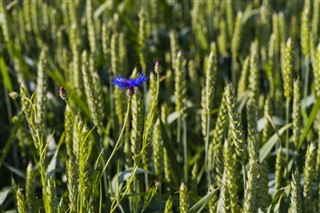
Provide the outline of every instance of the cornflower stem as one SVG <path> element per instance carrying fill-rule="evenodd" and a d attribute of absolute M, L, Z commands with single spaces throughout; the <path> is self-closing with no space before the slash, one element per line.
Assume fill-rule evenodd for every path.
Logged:
<path fill-rule="evenodd" d="M 147 141 L 147 139 L 148 137 L 146 133 L 143 137 L 143 141 L 142 148 L 140 152 L 138 157 L 137 162 L 132 169 L 132 173 L 130 177 L 127 182 L 126 186 L 124 187 L 124 191 L 120 197 L 120 193 L 115 201 L 114 202 L 116 203 L 112 203 L 110 213 L 113 213 L 117 208 L 125 196 L 128 192 L 130 188 L 132 183 L 133 183 L 136 172 L 141 161 L 141 157 L 147 146 L 151 144 Z M 160 84 L 160 75 L 161 74 L 157 73 L 157 86 L 156 97 L 156 101 L 150 110 L 151 110 L 151 118 L 150 116 L 151 121 L 153 120 L 155 112 L 155 108 L 156 108 L 158 104 L 158 100 Z M 148 133 L 152 126 L 151 125 L 147 125 L 146 128 L 146 132 Z"/>
<path fill-rule="evenodd" d="M 101 178 L 109 164 L 111 160 L 115 154 L 119 149 L 121 145 L 121 139 L 123 135 L 126 125 L 129 116 L 131 105 L 131 96 L 129 96 L 127 107 L 127 110 L 123 125 L 119 136 L 113 150 L 108 159 L 99 177 L 98 181 L 100 181 Z"/>
<path fill-rule="evenodd" d="M 205 148 L 205 166 L 206 164 L 205 168 L 207 176 L 207 182 L 210 186 L 211 183 L 210 178 L 210 174 L 208 166 L 208 156 L 209 148 L 210 132 L 210 115 L 208 112 L 207 117 L 207 127 L 206 131 Z"/>
<path fill-rule="evenodd" d="M 185 117 L 182 121 L 183 131 L 183 148 L 184 164 L 184 178 L 186 183 L 187 183 L 188 175 L 188 166 L 187 149 L 187 127 Z"/>
<path fill-rule="evenodd" d="M 289 122 L 290 105 L 290 100 L 287 100 L 286 103 L 286 124 L 290 123 Z M 286 133 L 286 140 L 285 138 L 286 144 L 286 159 L 288 162 L 288 158 L 289 144 L 289 130 L 287 130 Z"/>
<path fill-rule="evenodd" d="M 113 87 L 110 87 L 110 93 L 109 91 L 110 99 L 111 100 L 113 101 L 110 101 L 110 108 L 111 118 L 113 122 L 112 121 L 114 127 L 115 125 L 116 121 L 115 123 L 114 107 L 114 100 L 113 102 L 114 94 Z M 111 86 L 112 82 L 112 76 L 110 76 L 109 83 Z"/>

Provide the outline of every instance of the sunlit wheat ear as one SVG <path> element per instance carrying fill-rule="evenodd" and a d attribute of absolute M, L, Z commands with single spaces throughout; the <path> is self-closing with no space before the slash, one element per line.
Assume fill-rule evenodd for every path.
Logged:
<path fill-rule="evenodd" d="M 171 172 L 172 174 L 172 169 L 170 160 L 167 152 L 165 148 L 164 149 L 163 151 L 164 155 L 164 178 L 166 182 L 170 183 L 172 181 Z"/>
<path fill-rule="evenodd" d="M 242 212 L 246 212 L 248 213 L 257 211 L 258 207 L 258 189 L 259 181 L 258 177 L 259 171 L 259 165 L 257 160 L 253 161 L 250 157 L 249 162 L 249 167 L 250 167 L 247 175 L 248 177 L 247 183 L 245 191 L 245 198 L 243 210 Z"/>
<path fill-rule="evenodd" d="M 133 159 L 136 163 L 136 158 L 137 158 L 141 148 L 142 142 L 143 127 L 144 117 L 143 118 L 144 112 L 144 104 L 143 100 L 142 93 L 139 88 L 136 88 L 131 103 L 131 114 L 132 118 L 131 122 L 132 126 L 131 135 L 131 151 Z M 138 77 L 138 73 L 136 68 L 133 72 L 132 77 L 134 78 Z"/>
<path fill-rule="evenodd" d="M 223 95 L 220 107 L 219 106 L 219 111 L 214 130 L 213 131 L 212 140 L 211 144 L 212 144 L 211 149 L 208 150 L 212 152 L 212 153 L 213 154 L 209 153 L 209 158 L 208 165 L 209 169 L 213 169 L 215 170 L 214 179 L 218 182 L 217 184 L 221 182 L 223 174 L 224 169 L 223 160 L 223 134 L 228 123 L 228 114 L 226 98 L 226 93 L 223 93 Z"/>
<path fill-rule="evenodd" d="M 279 45 L 280 39 L 278 25 L 278 17 L 276 13 L 273 13 L 272 16 L 272 33 L 274 36 L 274 49 L 276 55 L 279 51 Z"/>
<path fill-rule="evenodd" d="M 23 193 L 22 188 L 18 188 L 16 191 L 16 193 L 17 207 L 18 213 L 23 213 L 27 212 L 26 209 L 26 203 L 25 198 Z"/>
<path fill-rule="evenodd" d="M 139 32 L 138 36 L 139 50 L 138 57 L 139 55 L 139 61 L 143 72 L 147 71 L 146 70 L 146 36 L 147 38 L 146 31 L 146 13 L 144 9 L 142 8 L 139 13 L 138 15 L 139 17 Z"/>
<path fill-rule="evenodd" d="M 212 43 L 211 53 L 210 53 L 207 66 L 206 69 L 207 69 L 205 73 L 206 73 L 205 91 L 206 95 L 206 108 L 205 106 L 207 117 L 212 109 L 215 87 L 215 83 L 217 75 L 217 54 L 216 47 L 215 43 Z"/>
<path fill-rule="evenodd" d="M 120 71 L 118 64 L 119 62 L 118 63 L 119 45 L 119 39 L 118 41 L 119 34 L 115 32 L 113 33 L 112 34 L 110 43 L 111 59 L 111 70 L 114 75 L 117 74 L 121 74 Z"/>
<path fill-rule="evenodd" d="M 225 141 L 224 145 L 223 156 L 224 161 L 225 181 L 224 180 L 225 188 L 224 197 L 225 207 L 225 211 L 228 212 L 239 212 L 238 197 L 237 192 L 238 194 L 238 190 L 237 179 L 236 181 L 238 171 L 236 169 L 236 162 L 233 156 L 234 150 L 233 152 L 233 147 L 230 145 L 228 141 Z"/>
<path fill-rule="evenodd" d="M 314 172 L 315 168 L 316 156 L 316 148 L 314 143 L 312 142 L 308 147 L 307 149 L 305 161 L 304 170 L 304 182 L 303 189 L 304 203 L 304 207 L 306 211 L 310 212 L 314 211 L 314 206 L 312 200 L 312 184 L 315 177 L 315 173 Z"/>
<path fill-rule="evenodd" d="M 262 3 L 261 7 L 260 8 L 261 14 L 261 18 L 262 26 L 268 29 L 262 32 L 266 32 L 267 35 L 269 35 L 270 31 L 269 33 L 271 13 L 270 8 L 271 10 L 270 5 L 270 1 L 268 0 L 263 0 Z"/>
<path fill-rule="evenodd" d="M 78 177 L 79 177 L 78 181 L 79 189 L 78 198 L 76 198 L 81 200 L 80 206 L 84 209 L 89 209 L 89 202 L 92 195 L 91 192 L 92 187 L 89 183 L 92 181 L 91 176 L 90 156 L 91 154 L 93 142 L 93 138 L 90 131 L 84 123 L 78 114 L 74 123 L 73 132 L 73 142 L 74 146 L 73 146 L 76 158 L 78 169 Z M 70 168 L 70 172 L 72 172 L 74 168 Z M 71 182 L 69 187 L 73 187 Z M 74 180 L 69 180 L 72 181 Z"/>
<path fill-rule="evenodd" d="M 215 194 L 209 202 L 208 204 L 209 212 L 210 213 L 215 213 L 217 212 L 218 202 L 218 198 L 216 194 Z"/>
<path fill-rule="evenodd" d="M 293 77 L 293 47 L 291 39 L 288 39 L 287 43 L 286 43 L 283 57 L 284 62 L 283 63 L 284 67 L 282 75 L 284 84 L 284 95 L 288 103 L 290 101 L 292 97 Z"/>
<path fill-rule="evenodd" d="M 154 127 L 153 142 L 153 159 L 155 172 L 156 176 L 160 178 L 162 177 L 163 169 L 163 148 L 161 132 L 160 124 L 160 120 L 159 117 Z"/>
<path fill-rule="evenodd" d="M 282 148 L 278 148 L 276 157 L 275 174 L 275 186 L 277 190 L 279 190 L 283 183 L 283 167 L 284 161 L 283 157 Z"/>
<path fill-rule="evenodd" d="M 80 64 L 80 50 L 79 52 L 80 46 L 80 37 L 79 33 L 78 24 L 76 20 L 73 20 L 71 25 L 70 27 L 69 36 L 69 40 L 71 48 L 72 54 L 72 63 L 71 65 L 72 69 L 70 69 L 68 79 L 70 79 L 75 90 L 77 95 L 81 96 L 83 94 L 82 87 L 83 89 L 82 76 Z M 69 9 L 70 13 L 75 13 L 75 7 L 74 3 L 70 3 L 74 1 L 68 1 L 69 5 Z M 74 14 L 70 16 L 73 17 Z"/>
<path fill-rule="evenodd" d="M 219 23 L 219 29 L 220 33 L 218 34 L 217 43 L 219 54 L 220 54 L 224 57 L 226 57 L 228 55 L 227 44 L 228 40 L 227 38 L 227 34 L 226 23 L 224 19 L 222 19 Z"/>
<path fill-rule="evenodd" d="M 250 49 L 250 63 L 249 80 L 249 87 L 248 85 L 249 93 L 249 97 L 253 102 L 257 104 L 258 103 L 259 89 L 259 79 L 258 60 L 258 45 L 257 41 L 256 41 L 252 43 Z"/>
<path fill-rule="evenodd" d="M 188 194 L 187 186 L 182 182 L 180 186 L 179 193 L 179 208 L 181 213 L 187 213 L 189 207 Z"/>
<path fill-rule="evenodd" d="M 26 212 L 30 213 L 34 211 L 36 207 L 34 202 L 35 194 L 35 190 L 36 186 L 35 177 L 33 169 L 32 163 L 29 163 L 27 169 L 26 189 Z"/>
<path fill-rule="evenodd" d="M 241 11 L 237 13 L 237 17 L 236 17 L 234 33 L 233 32 L 231 47 L 232 57 L 234 61 L 237 57 L 239 53 L 239 49 L 242 33 L 242 19 L 243 15 Z"/>
<path fill-rule="evenodd" d="M 263 129 L 262 132 L 262 136 L 261 140 L 262 144 L 266 143 L 267 139 L 268 140 L 272 133 L 272 127 L 270 123 L 269 119 L 272 115 L 270 100 L 270 97 L 268 96 L 265 101 L 264 106 L 264 114 L 263 119 L 265 120 L 265 124 Z"/>
<path fill-rule="evenodd" d="M 32 2 L 31 5 L 31 20 L 32 24 L 31 26 L 33 31 L 35 35 L 38 35 L 35 37 L 40 37 L 39 27 L 38 14 L 39 16 L 38 11 L 37 5 L 38 7 L 38 2 Z"/>
<path fill-rule="evenodd" d="M 304 3 L 304 7 L 301 14 L 301 21 L 300 34 L 302 51 L 306 59 L 310 57 L 310 34 L 309 36 L 310 30 L 309 25 L 310 21 L 309 17 L 310 11 L 310 1 L 305 1 Z"/>
<path fill-rule="evenodd" d="M 320 5 L 319 1 L 313 1 L 314 4 L 312 5 L 313 9 L 312 25 L 311 29 L 312 27 L 312 34 L 315 40 L 314 42 L 316 43 L 317 42 L 315 37 L 317 36 L 315 35 L 319 35 L 319 21 Z"/>
<path fill-rule="evenodd" d="M 174 77 L 175 85 L 175 89 L 174 93 L 176 101 L 175 103 L 176 103 L 175 107 L 180 119 L 185 119 L 186 117 L 186 75 L 185 64 L 185 60 L 183 57 L 181 52 L 179 52 L 175 61 L 175 79 Z"/>
<path fill-rule="evenodd" d="M 259 179 L 258 192 L 259 204 L 260 208 L 264 213 L 268 212 L 268 208 L 271 202 L 270 196 L 268 192 L 269 190 L 269 180 L 268 175 L 269 173 L 268 169 L 268 165 L 266 161 L 262 161 L 264 162 L 260 163 L 260 169 Z"/>
<path fill-rule="evenodd" d="M 190 80 L 190 85 L 192 85 L 197 84 L 198 80 L 198 75 L 196 63 L 194 60 L 189 60 L 188 63 L 188 76 Z M 201 87 L 194 87 L 193 86 L 192 91 L 193 89 L 192 94 L 194 94 L 194 97 L 193 97 L 197 105 L 199 104 L 200 96 L 199 98 L 200 92 Z"/>
<path fill-rule="evenodd" d="M 72 142 L 73 138 L 72 132 L 73 124 L 73 120 L 74 118 L 73 113 L 69 105 L 67 105 L 65 109 L 64 121 L 65 135 L 65 142 L 68 156 L 71 158 L 74 157 L 73 152 Z"/>
<path fill-rule="evenodd" d="M 259 181 L 258 177 L 260 172 L 259 157 L 259 145 L 257 125 L 257 108 L 250 98 L 247 103 L 247 109 L 248 131 L 248 141 L 249 163 L 249 170 L 247 174 L 248 178 L 245 191 L 245 199 L 244 203 L 243 212 L 256 212 L 258 208 L 258 189 Z"/>
<path fill-rule="evenodd" d="M 56 184 L 54 179 L 52 178 L 54 177 L 49 177 L 46 189 L 47 196 L 48 202 L 48 206 L 51 212 L 55 212 L 57 211 L 56 198 L 57 200 L 56 193 Z"/>
<path fill-rule="evenodd" d="M 119 35 L 119 55 L 115 56 L 118 58 L 119 68 L 118 72 L 121 74 L 126 75 L 128 74 L 128 70 L 127 55 L 127 46 L 125 35 L 122 31 Z"/>
<path fill-rule="evenodd" d="M 205 137 L 207 133 L 207 123 L 206 106 L 206 88 L 204 87 L 202 87 L 201 92 L 201 100 L 200 104 L 201 108 L 201 112 L 200 116 L 201 120 L 201 130 L 203 137 Z"/>
<path fill-rule="evenodd" d="M 191 191 L 197 191 L 197 180 L 199 173 L 199 164 L 197 160 L 192 167 L 191 174 Z"/>
<path fill-rule="evenodd" d="M 150 144 L 152 140 L 152 136 L 154 123 L 154 119 L 151 119 L 152 115 L 155 111 L 155 107 L 158 102 L 158 98 L 156 93 L 157 91 L 157 80 L 153 72 L 150 75 L 150 84 L 151 98 L 147 115 L 146 117 L 150 119 L 144 119 L 145 123 L 143 131 L 143 137 L 147 138 L 143 142 Z M 147 169 L 151 169 L 152 155 L 152 146 L 148 146 L 142 156 L 142 163 L 144 168 Z M 144 145 L 143 143 L 142 146 Z"/>
<path fill-rule="evenodd" d="M 293 109 L 292 116 L 293 122 L 292 120 L 293 126 L 293 143 L 295 147 L 297 147 L 299 143 L 300 138 L 301 124 L 301 104 L 300 85 L 299 80 L 295 80 L 294 82 L 293 91 Z"/>
<path fill-rule="evenodd" d="M 92 2 L 89 0 L 87 0 L 86 3 L 86 19 L 87 23 L 88 37 L 90 48 L 91 53 L 94 53 L 96 50 L 96 36 L 94 24 L 93 15 Z"/>
<path fill-rule="evenodd" d="M 103 101 L 102 92 L 99 80 L 99 76 L 95 73 L 94 68 L 93 59 L 91 56 L 89 60 L 89 65 L 87 62 L 88 58 L 86 52 L 83 52 L 83 58 L 82 73 L 85 91 L 86 96 L 88 105 L 89 107 L 91 117 L 93 122 L 97 127 L 99 134 L 102 134 L 103 129 L 104 109 L 103 105 L 104 107 Z"/>
<path fill-rule="evenodd" d="M 171 31 L 169 35 L 170 40 L 170 44 L 171 58 L 171 65 L 174 70 L 176 66 L 176 62 L 178 51 L 178 44 L 176 36 L 176 33 L 173 31 Z"/>
<path fill-rule="evenodd" d="M 226 0 L 225 4 L 226 14 L 227 23 L 228 37 L 229 39 L 233 37 L 232 36 L 234 29 L 233 11 L 233 1 L 231 0 Z"/>
<path fill-rule="evenodd" d="M 279 12 L 278 14 L 278 18 L 277 22 L 278 20 L 279 36 L 279 40 L 280 44 L 281 42 L 285 42 L 287 37 L 287 33 L 286 29 L 287 30 L 285 17 L 283 12 Z"/>
<path fill-rule="evenodd" d="M 45 130 L 46 124 L 47 102 L 47 82 L 46 61 L 46 48 L 43 48 L 41 52 L 39 60 L 38 67 L 37 76 L 38 74 L 37 81 L 37 91 L 36 106 L 37 110 L 36 121 L 38 130 L 40 135 L 43 135 L 44 133 L 43 131 Z"/>
<path fill-rule="evenodd" d="M 243 132 L 241 124 L 240 114 L 237 111 L 237 106 L 236 102 L 233 88 L 231 84 L 228 84 L 225 89 L 226 99 L 226 104 L 228 112 L 229 122 L 229 142 L 235 149 L 236 154 L 237 152 L 238 159 L 244 160 L 246 157 L 246 145 L 243 139 Z"/>
<path fill-rule="evenodd" d="M 242 67 L 241 73 L 238 85 L 238 98 L 243 97 L 244 94 L 247 89 L 248 83 L 248 79 L 250 67 L 250 58 L 251 57 L 247 56 L 244 61 Z"/>
<path fill-rule="evenodd" d="M 173 213 L 173 203 L 172 198 L 170 195 L 167 199 L 166 204 L 165 202 L 165 206 L 164 213 Z"/>
<path fill-rule="evenodd" d="M 67 180 L 68 198 L 68 203 L 69 211 L 72 213 L 73 213 L 77 212 L 77 208 L 78 188 L 78 177 L 79 179 L 78 172 L 78 164 L 74 157 L 73 159 L 70 156 L 66 163 Z"/>
<path fill-rule="evenodd" d="M 290 196 L 290 200 L 291 202 L 289 211 L 290 213 L 294 213 L 303 212 L 303 208 L 302 191 L 302 187 L 300 183 L 300 175 L 297 169 L 292 175 L 291 188 Z"/>
<path fill-rule="evenodd" d="M 24 22 L 26 30 L 28 33 L 32 30 L 31 15 L 30 17 L 31 11 L 31 4 L 29 4 L 25 2 L 23 4 L 23 15 L 25 20 Z"/>
<path fill-rule="evenodd" d="M 276 42 L 275 44 L 276 39 L 275 34 L 272 33 L 270 36 L 270 38 L 268 44 L 267 62 L 266 72 L 267 76 L 270 86 L 270 94 L 274 94 L 274 92 L 276 88 L 276 82 L 274 82 L 274 77 L 273 75 L 274 67 L 276 63 L 274 62 L 275 50 L 276 46 L 275 48 Z"/>

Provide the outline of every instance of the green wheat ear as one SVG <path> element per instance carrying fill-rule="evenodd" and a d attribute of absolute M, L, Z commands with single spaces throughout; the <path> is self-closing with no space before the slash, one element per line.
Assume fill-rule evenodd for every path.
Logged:
<path fill-rule="evenodd" d="M 270 196 L 268 192 L 269 190 L 269 186 L 268 169 L 268 165 L 266 160 L 260 164 L 260 166 L 259 183 L 258 189 L 259 195 L 258 193 L 259 199 L 259 204 L 261 209 L 264 213 L 268 212 L 268 208 L 271 202 L 271 200 Z"/>
<path fill-rule="evenodd" d="M 186 78 L 185 61 L 182 56 L 182 54 L 183 53 L 179 52 L 175 61 L 175 79 L 174 77 L 175 83 L 175 90 L 174 94 L 176 99 L 176 111 L 178 112 L 179 118 L 184 119 L 186 118 L 186 88 Z"/>
<path fill-rule="evenodd" d="M 243 212 L 256 212 L 258 208 L 258 191 L 259 181 L 258 177 L 260 172 L 259 157 L 259 145 L 257 125 L 257 109 L 255 104 L 249 99 L 247 105 L 247 109 L 248 131 L 248 142 L 249 160 L 249 164 L 248 179 L 245 191 L 245 200 L 243 210 Z"/>
<path fill-rule="evenodd" d="M 93 16 L 92 6 L 92 2 L 91 0 L 87 0 L 86 3 L 86 19 L 87 23 L 88 37 L 90 48 L 91 53 L 95 53 L 96 51 L 96 36 L 94 23 Z"/>
<path fill-rule="evenodd" d="M 276 159 L 275 172 L 275 186 L 278 191 L 282 185 L 283 179 L 283 166 L 284 162 L 283 158 L 282 149 L 280 146 L 277 151 Z"/>
<path fill-rule="evenodd" d="M 18 188 L 16 191 L 17 207 L 18 213 L 24 213 L 28 212 L 26 210 L 26 206 L 25 199 L 24 195 L 22 191 L 22 188 Z"/>
<path fill-rule="evenodd" d="M 243 15 L 241 11 L 240 10 L 237 14 L 236 20 L 235 23 L 235 27 L 234 32 L 232 38 L 231 49 L 233 61 L 234 59 L 235 61 L 238 56 L 240 43 L 241 42 L 242 28 L 242 21 Z"/>
<path fill-rule="evenodd" d="M 302 191 L 302 187 L 300 183 L 300 177 L 299 172 L 297 169 L 292 175 L 291 189 L 290 196 L 291 203 L 289 211 L 290 213 L 294 213 L 303 212 L 303 208 Z"/>
<path fill-rule="evenodd" d="M 46 48 L 45 48 L 41 51 L 38 65 L 38 69 L 37 76 L 38 74 L 37 80 L 36 103 L 37 113 L 35 119 L 36 125 L 37 130 L 41 138 L 45 133 L 44 131 L 46 127 L 46 123 L 47 105 L 47 82 L 46 61 Z M 37 144 L 38 148 L 42 150 L 43 146 L 43 144 Z"/>
<path fill-rule="evenodd" d="M 136 87 L 131 103 L 131 114 L 132 118 L 131 125 L 132 123 L 131 138 L 131 149 L 132 157 L 136 164 L 137 160 L 136 158 L 137 158 L 141 148 L 142 142 L 143 127 L 144 117 L 144 105 L 142 92 L 137 88 Z M 134 78 L 138 77 L 138 73 L 137 69 L 134 69 L 132 76 Z"/>
<path fill-rule="evenodd" d="M 101 135 L 103 131 L 104 108 L 104 104 L 102 94 L 102 89 L 100 84 L 100 80 L 98 74 L 95 72 L 94 67 L 94 63 L 92 56 L 93 57 L 91 54 L 89 60 L 89 64 L 87 63 L 88 57 L 87 58 L 87 53 L 84 51 L 82 56 L 83 58 L 82 73 L 85 90 L 87 101 L 89 107 L 90 113 L 93 123 L 97 126 L 99 134 Z"/>
<path fill-rule="evenodd" d="M 233 88 L 231 84 L 228 84 L 225 89 L 226 97 L 226 104 L 228 112 L 229 122 L 229 136 L 232 146 L 234 146 L 236 152 L 238 157 L 243 161 L 246 157 L 246 145 L 243 139 L 243 131 L 242 129 L 240 115 L 237 111 L 237 107 Z"/>
<path fill-rule="evenodd" d="M 304 183 L 303 187 L 304 205 L 305 211 L 309 212 L 313 212 L 314 210 L 314 206 L 312 200 L 312 184 L 313 180 L 315 177 L 315 172 L 314 174 L 316 159 L 316 153 L 317 151 L 314 143 L 313 142 L 307 147 L 306 158 L 304 168 Z"/>
<path fill-rule="evenodd" d="M 154 129 L 153 140 L 153 158 L 155 173 L 158 178 L 160 178 L 162 177 L 163 169 L 163 148 L 161 132 L 160 124 L 160 120 L 158 117 L 158 121 L 157 119 Z"/>
<path fill-rule="evenodd" d="M 247 89 L 248 81 L 249 72 L 250 68 L 250 58 L 251 57 L 247 56 L 244 61 L 242 67 L 241 73 L 238 85 L 238 98 L 243 97 L 244 94 Z"/>
<path fill-rule="evenodd" d="M 173 197 L 169 196 L 166 202 L 165 206 L 164 213 L 173 213 L 173 203 L 172 198 Z"/>
<path fill-rule="evenodd" d="M 36 183 L 35 182 L 35 177 L 32 164 L 33 163 L 29 163 L 27 169 L 26 189 L 26 191 L 26 211 L 28 213 L 33 213 L 36 207 L 34 202 L 35 194 Z"/>
<path fill-rule="evenodd" d="M 256 104 L 258 103 L 259 87 L 259 79 L 258 60 L 258 45 L 257 41 L 256 41 L 251 44 L 250 53 L 250 62 L 249 81 L 249 87 L 248 85 L 249 93 L 249 98 Z"/>
<path fill-rule="evenodd" d="M 217 185 L 221 182 L 224 169 L 223 160 L 223 134 L 228 123 L 228 113 L 226 99 L 226 93 L 224 93 L 222 99 L 221 104 L 219 108 L 219 111 L 212 137 L 211 148 L 210 147 L 209 152 L 208 157 L 209 155 L 208 164 L 209 170 L 214 169 L 215 169 L 215 175 L 213 176 L 216 181 L 217 181 Z"/>
<path fill-rule="evenodd" d="M 237 192 L 238 194 L 238 187 L 236 178 L 237 178 L 236 164 L 235 159 L 233 155 L 234 151 L 233 150 L 233 146 L 230 145 L 228 141 L 225 141 L 224 146 L 223 154 L 224 164 L 224 177 L 225 181 L 223 197 L 224 199 L 224 208 L 226 212 L 239 212 L 238 197 Z"/>
<path fill-rule="evenodd" d="M 284 67 L 282 75 L 283 76 L 284 86 L 284 95 L 288 103 L 291 99 L 292 98 L 293 76 L 293 47 L 291 39 L 288 39 L 288 40 L 285 46 L 284 54 L 283 58 L 284 62 Z"/>
<path fill-rule="evenodd" d="M 309 21 L 310 5 L 310 1 L 305 1 L 301 16 L 301 26 L 300 31 L 301 45 L 303 53 L 306 59 L 310 57 L 310 37 L 309 33 L 310 33 L 309 27 L 310 19 Z"/>
<path fill-rule="evenodd" d="M 181 213 L 187 213 L 189 207 L 188 194 L 187 186 L 182 182 L 180 186 L 179 193 L 180 197 L 179 195 L 179 208 Z"/>
<path fill-rule="evenodd" d="M 228 53 L 227 46 L 227 36 L 226 23 L 224 19 L 222 19 L 219 23 L 219 29 L 220 33 L 218 34 L 217 43 L 219 54 L 220 54 L 224 57 L 227 57 Z"/>
<path fill-rule="evenodd" d="M 292 120 L 293 126 L 293 143 L 295 147 L 297 147 L 299 143 L 301 127 L 301 107 L 300 102 L 301 104 L 300 86 L 299 80 L 295 80 L 294 82 L 293 97 L 293 109 L 292 116 L 293 122 Z"/>

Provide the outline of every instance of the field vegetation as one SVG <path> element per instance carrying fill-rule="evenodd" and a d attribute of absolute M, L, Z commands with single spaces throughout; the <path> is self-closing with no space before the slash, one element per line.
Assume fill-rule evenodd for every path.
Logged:
<path fill-rule="evenodd" d="M 249 1 L 231 0 L 4 0 L 0 1 L 0 212 L 34 213 L 79 212 L 179 212 L 183 213 L 208 212 L 320 212 L 320 0 L 255 0 Z"/>

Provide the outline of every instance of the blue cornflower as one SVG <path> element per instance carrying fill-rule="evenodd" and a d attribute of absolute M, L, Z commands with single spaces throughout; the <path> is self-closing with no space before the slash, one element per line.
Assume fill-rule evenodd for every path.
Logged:
<path fill-rule="evenodd" d="M 136 78 L 127 78 L 129 79 L 124 78 L 120 75 L 117 75 L 113 80 L 112 78 L 112 82 L 114 85 L 118 85 L 118 89 L 127 89 L 127 91 L 133 95 L 134 91 L 134 87 L 139 87 L 141 86 L 143 82 L 147 81 L 148 77 L 143 75 L 144 74 L 138 74 L 140 75 Z"/>

